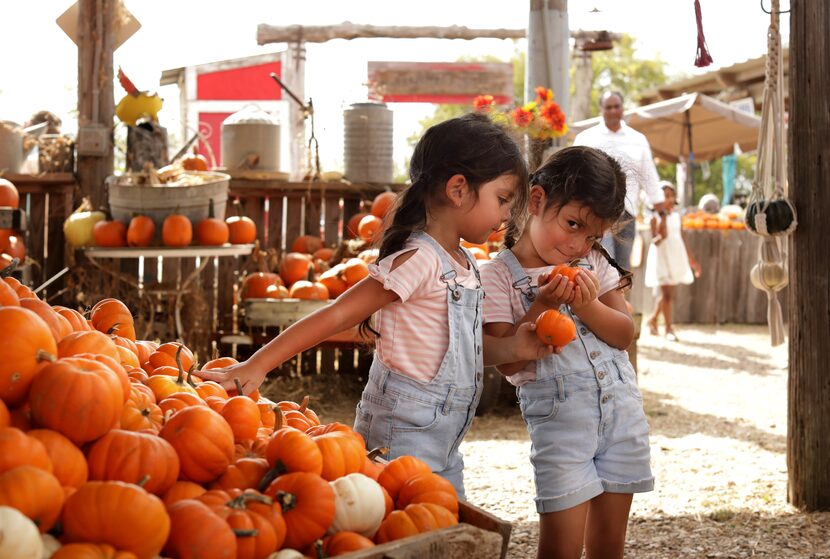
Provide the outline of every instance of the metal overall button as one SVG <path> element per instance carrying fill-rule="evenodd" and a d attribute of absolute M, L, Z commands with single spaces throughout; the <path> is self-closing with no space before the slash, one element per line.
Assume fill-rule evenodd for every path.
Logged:
<path fill-rule="evenodd" d="M 606 375 L 605 371 L 599 371 L 597 374 L 597 378 L 600 380 L 604 379 Z"/>
<path fill-rule="evenodd" d="M 597 358 L 600 354 L 600 352 L 596 351 L 592 351 L 589 356 L 592 360 Z"/>
<path fill-rule="evenodd" d="M 460 285 L 458 283 L 456 277 L 457 277 L 457 273 L 454 269 L 440 276 L 440 280 L 445 283 L 452 294 L 453 301 L 458 301 L 461 297 Z M 453 281 L 452 285 L 449 284 L 449 280 Z"/>
<path fill-rule="evenodd" d="M 606 403 L 610 400 L 611 396 L 607 394 L 605 394 L 604 396 L 603 394 L 602 400 L 601 398 L 602 403 Z"/>
<path fill-rule="evenodd" d="M 583 335 L 587 335 L 588 333 L 588 329 L 584 327 L 581 327 L 580 330 L 580 334 Z"/>

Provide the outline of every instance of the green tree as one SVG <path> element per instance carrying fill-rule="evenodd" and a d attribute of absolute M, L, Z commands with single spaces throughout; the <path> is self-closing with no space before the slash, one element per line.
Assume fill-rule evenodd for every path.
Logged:
<path fill-rule="evenodd" d="M 713 161 L 697 163 L 693 166 L 693 180 L 694 184 L 693 203 L 697 203 L 704 194 L 711 193 L 722 199 L 724 190 L 723 177 L 723 169 L 722 158 Z M 757 154 L 741 154 L 737 159 L 735 194 L 749 194 L 747 190 L 754 179 L 757 160 Z M 676 163 L 663 163 L 657 165 L 658 174 L 661 180 L 666 180 L 674 184 L 676 183 Z"/>

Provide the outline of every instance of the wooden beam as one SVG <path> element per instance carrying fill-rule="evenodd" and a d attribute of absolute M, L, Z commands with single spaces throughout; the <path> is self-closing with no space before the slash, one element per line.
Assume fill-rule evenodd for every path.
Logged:
<path fill-rule="evenodd" d="M 526 29 L 472 29 L 462 26 L 439 27 L 427 26 L 379 26 L 358 24 L 344 22 L 338 25 L 326 26 L 303 26 L 299 25 L 279 26 L 260 24 L 257 29 L 257 41 L 259 45 L 282 42 L 325 42 L 335 39 L 382 38 L 433 38 L 469 40 L 479 38 L 520 39 L 526 36 Z"/>
<path fill-rule="evenodd" d="M 830 25 L 830 4 L 823 0 L 800 0 L 791 4 L 790 26 L 789 143 L 789 192 L 798 214 L 798 227 L 792 236 L 790 249 L 788 427 L 787 454 L 789 500 L 796 507 L 809 511 L 830 510 L 830 379 L 827 369 L 827 354 L 830 344 L 830 261 L 827 257 L 827 241 L 830 236 L 830 191 L 827 187 L 830 165 L 828 150 L 830 143 L 830 113 L 827 109 L 827 93 L 830 89 L 830 58 L 818 54 L 830 50 L 830 39 L 826 32 Z"/>
<path fill-rule="evenodd" d="M 99 207 L 105 202 L 104 183 L 106 177 L 112 174 L 114 159 L 112 147 L 112 133 L 114 113 L 113 82 L 113 32 L 116 4 L 121 0 L 79 0 L 78 25 L 78 110 L 79 136 L 84 133 L 84 127 L 102 126 L 109 139 L 109 149 L 106 155 L 83 155 L 79 152 L 77 159 L 78 180 L 82 196 L 89 196 L 94 207 Z"/>

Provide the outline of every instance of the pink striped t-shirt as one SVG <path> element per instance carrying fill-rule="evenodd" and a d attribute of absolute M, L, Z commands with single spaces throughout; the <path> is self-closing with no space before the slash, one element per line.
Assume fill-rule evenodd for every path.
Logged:
<path fill-rule="evenodd" d="M 397 294 L 400 299 L 384 307 L 374 315 L 374 328 L 381 334 L 376 343 L 377 357 L 390 369 L 425 383 L 434 378 L 447 350 L 449 335 L 447 295 L 447 285 L 439 279 L 443 272 L 441 262 L 432 244 L 423 239 L 410 239 L 402 250 L 391 255 L 374 265 L 369 265 L 369 275 Z M 474 271 L 458 264 L 448 253 L 443 252 L 457 273 L 456 281 L 465 288 L 475 289 L 478 284 Z M 414 249 L 418 250 L 404 262 L 390 271 L 395 258 Z"/>
<path fill-rule="evenodd" d="M 481 270 L 482 284 L 486 294 L 483 304 L 484 324 L 493 323 L 502 323 L 515 324 L 526 314 L 521 298 L 521 291 L 512 287 L 514 280 L 506 264 L 500 258 L 483 263 Z M 592 267 L 592 272 L 596 275 L 600 285 L 598 297 L 618 287 L 620 278 L 619 274 L 598 251 L 591 250 L 585 259 Z M 536 379 L 536 362 L 531 360 L 523 370 L 506 378 L 510 383 L 519 386 Z M 533 268 L 524 268 L 525 273 L 530 277 L 532 286 L 538 286 L 538 279 L 541 274 L 549 274 L 553 266 Z"/>

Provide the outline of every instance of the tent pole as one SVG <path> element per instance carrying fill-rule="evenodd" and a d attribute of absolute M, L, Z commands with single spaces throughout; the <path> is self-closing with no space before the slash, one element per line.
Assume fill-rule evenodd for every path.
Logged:
<path fill-rule="evenodd" d="M 687 135 L 688 147 L 688 151 L 686 179 L 686 186 L 684 189 L 684 198 L 683 202 L 685 207 L 690 207 L 693 205 L 694 197 L 694 179 L 693 175 L 694 163 L 694 157 L 692 145 L 692 129 L 690 117 L 690 112 L 686 111 L 684 114 L 685 126 Z"/>

